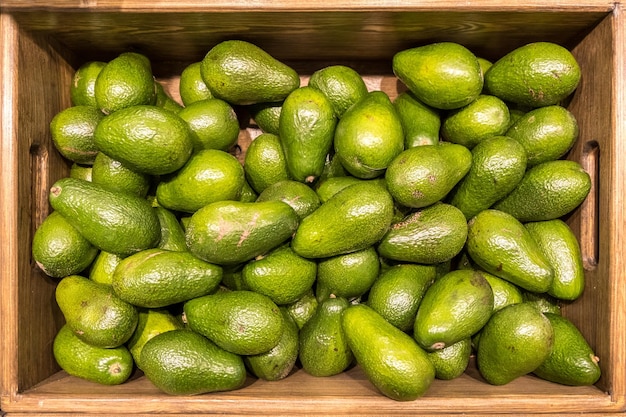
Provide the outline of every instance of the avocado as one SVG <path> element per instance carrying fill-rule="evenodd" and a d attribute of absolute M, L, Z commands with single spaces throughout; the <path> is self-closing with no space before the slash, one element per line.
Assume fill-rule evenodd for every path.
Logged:
<path fill-rule="evenodd" d="M 427 354 L 415 341 L 412 337 L 392 325 L 372 309 L 364 304 L 358 304 L 349 307 L 344 312 L 342 318 L 342 326 L 347 339 L 349 348 L 353 353 L 357 364 L 361 367 L 367 378 L 382 394 L 396 401 L 409 401 L 417 399 L 427 391 L 435 377 L 435 370 Z"/>
<path fill-rule="evenodd" d="M 470 169 L 472 162 L 472 155 L 469 149 L 464 146 L 446 142 L 436 145 L 425 145 L 406 149 L 393 160 L 386 171 L 385 176 L 387 187 L 396 202 L 406 207 L 413 208 L 420 208 L 428 206 L 443 199 L 466 174 Z"/>
<path fill-rule="evenodd" d="M 267 133 L 275 135 L 279 135 L 279 126 L 280 114 L 282 110 L 283 101 L 273 102 L 263 102 L 254 104 L 247 106 L 247 109 L 255 123 L 260 128 L 263 133 Z"/>
<path fill-rule="evenodd" d="M 65 218 L 93 245 L 98 249 L 124 256 L 146 249 L 156 247 L 160 239 L 160 226 L 158 218 L 149 202 L 145 199 L 127 194 L 111 191 L 101 186 L 88 181 L 71 178 L 62 178 L 54 183 L 49 192 L 49 200 L 53 209 L 57 211 Z"/>
<path fill-rule="evenodd" d="M 154 105 L 156 101 L 156 92 L 150 60 L 145 55 L 135 52 L 123 52 L 108 62 L 99 72 L 95 80 L 94 89 L 94 95 L 97 107 L 105 114 L 111 114 L 122 109 L 138 105 Z"/>
<path fill-rule="evenodd" d="M 290 93 L 283 103 L 279 123 L 279 136 L 282 144 L 289 173 L 293 179 L 301 182 L 312 183 L 322 174 L 327 156 L 332 146 L 337 120 L 331 103 L 322 92 L 312 87 L 305 86 L 297 89 Z"/>
<path fill-rule="evenodd" d="M 404 91 L 397 96 L 393 102 L 393 104 L 400 119 L 404 136 L 404 148 L 406 149 L 423 145 L 435 145 L 439 143 L 440 138 L 441 116 L 438 110 L 431 107 L 421 102 L 414 94 L 409 91 Z"/>
<path fill-rule="evenodd" d="M 161 238 L 157 247 L 161 249 L 173 251 L 186 251 L 188 250 L 185 239 L 185 233 L 179 220 L 173 212 L 161 206 L 153 207 L 158 217 L 161 228 Z"/>
<path fill-rule="evenodd" d="M 108 285 L 112 285 L 113 274 L 117 266 L 124 257 L 105 251 L 100 251 L 89 268 L 89 279 L 95 282 Z"/>
<path fill-rule="evenodd" d="M 372 245 L 382 237 L 390 226 L 394 212 L 394 206 L 392 198 L 383 185 L 377 182 L 368 181 L 349 186 L 336 194 L 308 216 L 302 220 L 296 231 L 291 243 L 293 250 L 301 256 L 309 258 L 318 258 L 329 257 L 364 249 Z M 355 234 L 353 230 L 358 230 L 359 234 Z"/>
<path fill-rule="evenodd" d="M 112 286 L 118 297 L 138 307 L 157 308 L 169 306 L 211 293 L 216 290 L 222 279 L 222 267 L 204 261 L 196 257 L 187 251 L 171 251 L 155 248 L 145 250 L 126 257 L 118 264 L 113 275 Z"/>
<path fill-rule="evenodd" d="M 124 165 L 124 164 L 112 158 L 101 152 L 98 152 L 92 166 L 92 182 L 102 186 L 113 191 L 124 192 L 140 197 L 146 197 L 152 181 L 152 176 L 137 172 Z"/>
<path fill-rule="evenodd" d="M 476 356 L 478 369 L 487 382 L 493 385 L 503 385 L 532 372 L 545 361 L 553 347 L 554 341 L 554 332 L 551 324 L 547 317 L 533 306 L 526 303 L 520 303 L 507 306 L 493 314 L 480 333 L 480 339 Z"/>
<path fill-rule="evenodd" d="M 331 103 L 337 117 L 341 118 L 348 109 L 368 93 L 367 85 L 359 73 L 354 69 L 345 65 L 330 65 L 315 71 L 309 79 L 308 85 L 320 90 L 325 94 Z"/>
<path fill-rule="evenodd" d="M 239 355 L 253 355 L 266 352 L 275 347 L 279 342 L 285 326 L 283 318 L 278 306 L 268 297 L 262 294 L 245 290 L 219 292 L 190 300 L 184 303 L 183 308 L 185 319 L 190 329 L 205 336 L 223 349 Z"/>
<path fill-rule="evenodd" d="M 187 329 L 176 329 L 155 336 L 146 342 L 141 352 L 142 369 L 147 379 L 151 382 L 160 390 L 171 395 L 195 395 L 204 393 L 235 390 L 242 387 L 246 380 L 246 368 L 241 356 L 225 351 L 203 336 Z"/>
<path fill-rule="evenodd" d="M 367 292 L 379 276 L 380 268 L 380 263 L 379 256 L 374 247 L 371 246 L 364 249 L 318 260 L 318 266 L 316 286 L 316 296 L 320 302 L 331 296 L 342 297 L 350 300 L 361 296 Z"/>
<path fill-rule="evenodd" d="M 341 321 L 343 313 L 350 305 L 346 299 L 341 297 L 332 297 L 322 301 L 314 314 L 301 329 L 299 337 L 300 348 L 299 353 L 299 359 L 303 369 L 312 376 L 322 377 L 335 375 L 344 371 L 352 364 L 354 357 L 348 345 Z"/>
<path fill-rule="evenodd" d="M 585 338 L 575 324 L 568 319 L 560 315 L 551 313 L 543 313 L 549 321 L 554 331 L 554 343 L 549 355 L 533 372 L 538 377 L 564 385 L 577 386 L 592 385 L 601 377 L 601 370 L 598 364 L 599 360 Z"/>
<path fill-rule="evenodd" d="M 380 255 L 391 260 L 424 264 L 435 264 L 450 260 L 458 254 L 464 247 L 467 236 L 467 222 L 463 213 L 456 207 L 442 202 L 438 202 L 417 210 L 405 216 L 402 220 L 391 225 L 390 229 L 383 237 L 378 245 L 377 249 Z"/>
<path fill-rule="evenodd" d="M 138 324 L 131 338 L 127 341 L 126 345 L 133 358 L 135 363 L 139 369 L 141 369 L 140 356 L 145 343 L 157 335 L 164 332 L 184 328 L 183 323 L 169 311 L 167 309 L 145 308 L 138 308 Z"/>
<path fill-rule="evenodd" d="M 549 294 L 558 299 L 571 301 L 575 300 L 583 293 L 585 285 L 585 277 L 581 250 L 578 240 L 568 225 L 560 219 L 526 223 L 525 227 L 549 261 L 555 272 L 551 287 L 547 290 Z"/>
<path fill-rule="evenodd" d="M 277 345 L 268 351 L 260 354 L 243 356 L 244 362 L 252 374 L 261 379 L 268 381 L 275 381 L 283 379 L 287 377 L 295 366 L 298 359 L 299 347 L 299 329 L 295 321 L 284 306 L 280 308 L 284 321 L 284 330 L 280 339 Z"/>
<path fill-rule="evenodd" d="M 156 188 L 156 195 L 158 203 L 162 206 L 171 210 L 192 213 L 213 202 L 227 200 L 237 200 L 241 193 L 245 179 L 244 169 L 236 157 L 224 151 L 216 149 L 202 149 L 193 154 L 181 169 L 166 178 L 161 178 Z"/>
<path fill-rule="evenodd" d="M 337 124 L 334 134 L 334 149 L 336 155 L 347 172 L 356 177 L 364 179 L 369 179 L 381 176 L 391 162 L 404 148 L 404 136 L 400 118 L 387 94 L 381 91 L 372 91 L 367 94 L 347 110 Z"/>
<path fill-rule="evenodd" d="M 298 227 L 299 221 L 297 213 L 286 202 L 275 201 L 256 202 L 222 201 L 209 204 L 195 212 L 191 217 L 186 229 L 186 240 L 191 252 L 198 257 L 208 262 L 223 265 L 230 265 L 244 262 L 266 253 L 283 243 L 292 236 Z"/>
<path fill-rule="evenodd" d="M 578 162 L 570 160 L 556 160 L 542 163 L 528 169 L 516 187 L 504 198 L 492 206 L 492 208 L 508 213 L 521 222 L 527 222 L 557 219 L 573 211 L 584 201 L 591 189 L 591 177 Z"/>
<path fill-rule="evenodd" d="M 276 102 L 284 100 L 291 92 L 300 86 L 300 79 L 298 73 L 292 68 L 274 57 L 257 45 L 243 40 L 226 40 L 214 45 L 207 53 L 202 60 L 200 69 L 202 78 L 207 86 L 214 96 L 234 105 L 247 105 L 265 102 Z"/>
<path fill-rule="evenodd" d="M 560 159 L 570 150 L 578 138 L 579 132 L 578 122 L 573 114 L 564 107 L 557 105 L 552 105 L 531 110 L 522 115 L 511 127 L 507 129 L 505 135 L 518 141 L 525 148 L 529 168 L 544 162 Z"/>
<path fill-rule="evenodd" d="M 146 105 L 137 105 L 119 110 L 103 118 L 98 124 L 94 133 L 94 141 L 100 151 L 134 171 L 151 175 L 163 175 L 171 173 L 182 167 L 191 155 L 193 148 L 192 132 L 187 123 L 175 113 L 156 106 Z"/>
<path fill-rule="evenodd" d="M 240 131 L 238 116 L 233 107 L 228 103 L 222 100 L 215 98 L 197 101 L 188 105 L 178 112 L 178 116 L 184 120 L 188 125 L 193 133 L 191 137 L 194 145 L 194 151 L 206 149 L 213 149 L 225 151 L 229 151 L 237 142 Z"/>
<path fill-rule="evenodd" d="M 277 182 L 291 179 L 287 166 L 285 155 L 280 138 L 276 134 L 266 133 L 262 133 L 253 140 L 248 147 L 244 159 L 244 169 L 246 178 L 254 190 L 259 194 L 267 187 Z"/>
<path fill-rule="evenodd" d="M 525 174 L 527 166 L 527 158 L 525 150 L 521 144 L 513 139 L 506 136 L 493 136 L 482 141 L 471 150 L 472 160 L 470 170 L 446 198 L 448 202 L 462 211 L 468 221 L 481 211 L 489 208 L 510 193 L 519 183 Z"/>
<path fill-rule="evenodd" d="M 86 380 L 105 385 L 118 385 L 124 383 L 130 376 L 133 370 L 133 359 L 127 348 L 123 345 L 113 348 L 107 348 L 97 347 L 83 341 L 73 332 L 69 325 L 64 324 L 58 332 L 53 341 L 53 355 L 58 365 L 70 375 Z"/>
<path fill-rule="evenodd" d="M 447 114 L 442 122 L 441 131 L 442 139 L 446 141 L 459 144 L 471 149 L 482 141 L 490 137 L 502 135 L 506 132 L 510 124 L 510 114 L 506 103 L 497 97 L 489 95 L 481 94 L 475 100 L 463 107 L 452 111 Z"/>
<path fill-rule="evenodd" d="M 491 287 L 480 271 L 464 269 L 449 272 L 429 286 L 424 295 L 417 311 L 414 326 L 414 337 L 420 346 L 428 351 L 439 350 L 470 337 L 481 329 L 487 323 L 493 311 L 493 293 Z"/>
<path fill-rule="evenodd" d="M 331 177 L 321 180 L 316 183 L 316 191 L 318 195 L 321 203 L 325 202 L 336 193 L 350 185 L 360 182 L 365 180 L 348 175 L 349 176 L 343 176 Z"/>
<path fill-rule="evenodd" d="M 577 87 L 580 81 L 581 73 L 580 67 L 572 53 L 562 46 L 552 42 L 535 42 L 526 44 L 514 49 L 497 60 L 486 72 L 484 78 L 485 87 L 488 92 L 506 101 L 534 108 L 557 104 L 569 96 Z"/>
<path fill-rule="evenodd" d="M 436 267 L 432 265 L 422 265 L 407 263 L 392 266 L 381 272 L 369 291 L 366 304 L 374 310 L 390 323 L 401 330 L 407 332 L 412 331 L 418 308 L 426 291 L 436 278 Z"/>
<path fill-rule="evenodd" d="M 483 90 L 483 77 L 480 65 L 475 55 L 463 45 L 455 42 L 436 42 L 399 51 L 392 58 L 392 69 L 394 73 L 420 101 L 436 109 L 448 110 L 460 108 L 474 101 Z"/>
<path fill-rule="evenodd" d="M 116 296 L 111 286 L 94 282 L 84 277 L 76 275 L 71 275 L 62 279 L 57 286 L 55 292 L 55 298 L 67 324 L 78 337 L 85 342 L 96 347 L 105 348 L 114 348 L 120 346 L 129 340 L 135 330 L 138 320 L 138 313 L 135 307 Z"/>
<path fill-rule="evenodd" d="M 311 288 L 298 300 L 286 306 L 285 307 L 287 311 L 294 320 L 300 330 L 308 320 L 313 316 L 319 305 L 319 303 L 312 288 Z"/>
<path fill-rule="evenodd" d="M 548 291 L 554 277 L 554 270 L 545 256 L 524 226 L 512 216 L 504 212 L 492 209 L 488 209 L 479 213 L 468 222 L 467 252 L 472 260 L 481 268 L 490 273 L 506 280 L 524 289 L 539 293 Z"/>
<path fill-rule="evenodd" d="M 271 251 L 267 254 L 247 262 L 242 269 L 242 277 L 244 285 L 251 290 L 266 295 L 279 306 L 295 302 L 307 293 L 311 288 L 316 279 L 317 269 L 316 262 L 297 255 L 287 243 Z"/>
<path fill-rule="evenodd" d="M 321 204 L 320 198 L 313 188 L 308 185 L 298 181 L 290 180 L 282 180 L 268 186 L 260 193 L 256 200 L 258 202 L 274 200 L 283 201 L 292 207 L 298 216 L 300 221 L 318 208 Z"/>
<path fill-rule="evenodd" d="M 201 63 L 199 60 L 198 62 L 194 62 L 186 66 L 180 74 L 179 88 L 179 92 L 181 100 L 186 107 L 196 101 L 213 98 L 213 95 L 208 88 L 201 75 Z"/>
<path fill-rule="evenodd" d="M 44 220 L 34 233 L 32 245 L 32 256 L 37 265 L 46 275 L 57 278 L 62 278 L 69 275 L 79 274 L 91 264 L 99 253 L 98 249 L 94 246 L 69 222 L 59 213 L 59 212 L 53 211 Z"/>
<path fill-rule="evenodd" d="M 435 368 L 435 378 L 443 380 L 451 380 L 461 376 L 468 366 L 472 352 L 472 345 L 471 338 L 465 338 L 453 344 L 438 350 L 428 353 L 428 356 Z"/>

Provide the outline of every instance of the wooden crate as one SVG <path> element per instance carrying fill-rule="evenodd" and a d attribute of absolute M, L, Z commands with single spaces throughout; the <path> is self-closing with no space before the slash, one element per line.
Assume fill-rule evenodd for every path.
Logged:
<path fill-rule="evenodd" d="M 626 76 L 624 6 L 619 2 L 583 0 L 504 2 L 500 0 L 477 0 L 470 2 L 424 0 L 355 0 L 321 1 L 259 0 L 233 3 L 226 0 L 153 1 L 148 2 L 79 0 L 35 1 L 3 0 L 0 31 L 1 148 L 0 205 L 0 409 L 10 415 L 60 415 L 66 413 L 111 415 L 160 413 L 176 415 L 221 413 L 242 415 L 343 414 L 464 414 L 614 413 L 626 409 L 626 284 L 626 221 L 624 216 L 626 165 Z M 47 125 L 55 114 L 70 105 L 68 84 L 77 66 L 90 59 L 107 60 L 128 49 L 145 53 L 153 62 L 155 73 L 175 97 L 179 73 L 186 64 L 200 60 L 215 42 L 234 38 L 249 40 L 298 69 L 304 79 L 315 70 L 331 63 L 349 64 L 362 73 L 370 89 L 382 89 L 394 97 L 401 87 L 391 73 L 391 56 L 401 49 L 443 40 L 460 42 L 487 59 L 495 59 L 516 47 L 532 41 L 554 41 L 572 49 L 583 70 L 582 82 L 569 107 L 581 124 L 580 140 L 567 158 L 581 161 L 594 179 L 589 199 L 566 220 L 579 236 L 585 260 L 587 286 L 581 299 L 563 307 L 563 313 L 578 325 L 601 360 L 602 377 L 594 387 L 567 387 L 526 376 L 504 386 L 492 386 L 483 381 L 473 365 L 456 381 L 436 381 L 422 398 L 409 402 L 397 402 L 380 395 L 357 368 L 330 378 L 314 378 L 299 370 L 278 383 L 250 379 L 242 390 L 189 397 L 165 396 L 139 373 L 122 386 L 106 387 L 76 379 L 60 371 L 52 356 L 51 343 L 63 320 L 53 298 L 56 281 L 45 277 L 35 266 L 29 249 L 34 231 L 50 211 L 46 197 L 53 181 L 68 174 L 69 164 L 54 151 Z M 242 129 L 242 144 L 259 133 L 253 126 Z"/>

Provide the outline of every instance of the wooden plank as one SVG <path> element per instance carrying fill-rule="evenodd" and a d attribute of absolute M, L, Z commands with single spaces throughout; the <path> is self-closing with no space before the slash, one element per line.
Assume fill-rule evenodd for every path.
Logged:
<path fill-rule="evenodd" d="M 525 9 L 512 11 L 505 8 L 487 13 L 479 13 L 462 8 L 452 11 L 415 10 L 393 11 L 382 9 L 374 13 L 362 10 L 348 12 L 342 11 L 330 13 L 321 11 L 299 12 L 278 11 L 232 13 L 227 15 L 209 8 L 196 12 L 168 13 L 143 11 L 122 13 L 97 11 L 69 13 L 61 11 L 48 13 L 15 12 L 14 16 L 25 30 L 40 32 L 54 37 L 84 60 L 108 60 L 123 51 L 131 50 L 144 53 L 154 62 L 200 60 L 212 46 L 223 40 L 236 38 L 251 41 L 282 61 L 309 60 L 312 56 L 318 61 L 384 61 L 388 63 L 396 51 L 435 41 L 455 41 L 463 44 L 485 58 L 494 59 L 525 43 L 547 39 L 570 48 L 574 46 L 607 14 L 606 10 L 590 12 L 582 8 L 565 9 L 557 13 L 549 10 L 538 11 Z"/>
<path fill-rule="evenodd" d="M 57 9 L 88 9 L 124 11 L 177 10 L 199 11 L 209 9 L 217 9 L 225 11 L 258 10 L 290 10 L 299 11 L 322 10 L 334 11 L 349 10 L 379 10 L 383 9 L 396 10 L 419 9 L 427 10 L 432 9 L 438 10 L 465 9 L 476 11 L 503 10 L 503 9 L 516 10 L 532 9 L 559 10 L 570 8 L 584 9 L 590 11 L 611 11 L 616 3 L 608 0 L 586 0 L 582 1 L 570 0 L 554 1 L 526 0 L 511 2 L 504 2 L 497 0 L 477 0 L 469 2 L 446 0 L 344 0 L 329 2 L 322 0 L 314 0 L 305 2 L 285 0 L 264 0 L 242 1 L 216 0 L 207 1 L 197 0 L 189 0 L 173 2 L 165 0 L 158 0 L 148 3 L 140 1 L 106 0 L 102 1 L 90 0 L 59 0 L 52 2 L 45 0 L 31 0 L 27 2 L 16 0 L 4 0 L 4 5 L 7 10 L 23 8 L 52 10 Z"/>
<path fill-rule="evenodd" d="M 271 382 L 250 378 L 243 388 L 235 391 L 194 396 L 165 396 L 140 374 L 121 386 L 104 387 L 68 376 L 61 372 L 21 395 L 19 401 L 6 410 L 10 412 L 24 412 L 36 410 L 51 412 L 61 412 L 69 409 L 77 413 L 97 413 L 113 414 L 122 410 L 131 410 L 135 413 L 231 413 L 265 415 L 296 414 L 326 415 L 339 414 L 366 415 L 370 414 L 391 415 L 434 413 L 487 413 L 491 410 L 505 410 L 513 414 L 534 412 L 539 409 L 556 413 L 571 413 L 579 411 L 609 411 L 613 406 L 610 397 L 595 387 L 568 387 L 544 381 L 532 376 L 522 377 L 505 386 L 490 386 L 480 376 L 474 366 L 463 375 L 452 381 L 435 381 L 423 397 L 411 402 L 398 402 L 382 396 L 367 380 L 358 366 L 335 376 L 322 378 L 312 377 L 299 368 L 288 376 L 289 380 Z"/>

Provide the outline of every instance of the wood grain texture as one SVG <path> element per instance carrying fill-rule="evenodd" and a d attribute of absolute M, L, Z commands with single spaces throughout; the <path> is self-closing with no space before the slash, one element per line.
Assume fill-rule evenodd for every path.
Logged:
<path fill-rule="evenodd" d="M 212 0 L 208 1 L 196 0 L 187 0 L 174 2 L 166 0 L 158 0 L 147 3 L 143 1 L 107 0 L 59 0 L 52 2 L 44 0 L 30 0 L 26 3 L 22 0 L 4 0 L 3 4 L 7 10 L 20 9 L 34 9 L 53 10 L 58 9 L 73 10 L 134 11 L 149 11 L 154 10 L 165 11 L 200 11 L 208 9 L 213 9 L 229 12 L 245 10 L 256 10 L 261 11 L 276 10 L 308 11 L 321 9 L 331 11 L 354 10 L 377 11 L 382 9 L 403 11 L 411 9 L 428 10 L 439 10 L 466 9 L 474 11 L 483 11 L 508 9 L 513 10 L 539 9 L 548 10 L 561 10 L 565 8 L 576 8 L 599 11 L 608 11 L 613 9 L 615 3 L 607 0 L 585 0 L 581 1 L 571 0 L 550 1 L 532 0 L 523 0 L 512 2 L 503 2 L 499 0 L 476 0 L 472 1 L 434 0 L 341 0 L 330 2 L 322 0 L 299 1 L 283 0 L 253 0 L 249 1 L 235 0 Z"/>
<path fill-rule="evenodd" d="M 313 414 L 324 415 L 419 415 L 463 413 L 479 416 L 505 410 L 512 415 L 594 413 L 605 414 L 626 409 L 626 330 L 626 288 L 622 282 L 626 264 L 626 219 L 623 210 L 626 186 L 626 145 L 620 138 L 626 137 L 626 66 L 624 5 L 597 1 L 521 1 L 512 5 L 489 0 L 466 2 L 438 1 L 337 1 L 330 8 L 319 0 L 307 2 L 269 1 L 232 2 L 222 1 L 143 2 L 131 1 L 33 1 L 2 0 L 4 9 L 0 19 L 0 40 L 3 46 L 0 64 L 0 227 L 2 239 L 0 253 L 0 407 L 11 416 L 59 416 L 68 412 L 105 415 L 166 413 L 175 416 L 194 414 L 273 415 Z M 33 265 L 29 251 L 33 232 L 49 211 L 47 191 L 54 180 L 66 175 L 69 165 L 54 150 L 47 127 L 54 114 L 69 105 L 69 82 L 74 69 L 88 59 L 108 59 L 127 49 L 146 53 L 154 64 L 154 72 L 174 98 L 180 101 L 177 91 L 180 71 L 189 63 L 199 60 L 217 41 L 234 37 L 252 40 L 298 70 L 304 85 L 313 71 L 335 62 L 352 66 L 362 74 L 370 90 L 382 89 L 393 98 L 405 88 L 391 73 L 389 58 L 402 48 L 439 40 L 459 41 L 491 60 L 518 46 L 534 40 L 550 40 L 572 48 L 583 69 L 583 79 L 569 106 L 581 125 L 580 139 L 568 158 L 581 161 L 594 172 L 595 186 L 589 199 L 567 220 L 585 247 L 587 287 L 582 298 L 562 309 L 581 329 L 601 358 L 602 380 L 592 387 L 565 387 L 527 375 L 503 387 L 489 386 L 474 367 L 454 381 L 436 381 L 423 398 L 407 403 L 391 401 L 377 392 L 358 368 L 330 378 L 314 378 L 298 369 L 285 381 L 267 382 L 250 378 L 242 390 L 191 397 L 173 397 L 162 394 L 138 372 L 127 384 L 108 388 L 74 378 L 58 370 L 51 353 L 51 342 L 63 320 L 53 298 L 55 282 L 45 277 Z M 259 132 L 253 123 L 243 124 L 240 136 L 242 153 Z"/>
<path fill-rule="evenodd" d="M 573 47 L 606 15 L 607 11 L 590 11 L 580 8 L 565 9 L 560 12 L 519 10 L 511 11 L 505 9 L 483 13 L 459 9 L 452 11 L 387 11 L 369 12 L 360 10 L 332 12 L 317 11 L 297 12 L 280 11 L 263 12 L 245 11 L 227 14 L 209 9 L 197 12 L 166 13 L 149 11 L 121 13 L 101 11 L 85 12 L 17 12 L 13 15 L 24 29 L 52 35 L 84 61 L 93 59 L 108 60 L 123 51 L 132 50 L 146 54 L 151 60 L 159 62 L 200 60 L 215 43 L 228 39 L 241 39 L 253 42 L 277 58 L 285 61 L 308 60 L 315 56 L 316 60 L 389 61 L 394 53 L 402 49 L 436 41 L 455 41 L 463 44 L 485 58 L 494 59 L 524 43 L 541 40 L 550 40 L 568 47 Z"/>

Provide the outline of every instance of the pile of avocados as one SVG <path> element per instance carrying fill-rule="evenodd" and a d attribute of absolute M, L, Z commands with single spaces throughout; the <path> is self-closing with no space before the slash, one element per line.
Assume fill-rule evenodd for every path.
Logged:
<path fill-rule="evenodd" d="M 561 305 L 574 302 L 584 293 L 585 278 L 579 241 L 566 219 L 590 194 L 591 178 L 578 162 L 566 158 L 580 135 L 577 120 L 565 105 L 580 83 L 582 69 L 567 48 L 547 41 L 519 46 L 491 63 L 458 43 L 438 42 L 401 50 L 394 55 L 390 66 L 401 87 L 396 95 L 372 89 L 355 69 L 345 65 L 328 65 L 305 77 L 251 42 L 230 39 L 214 45 L 201 60 L 184 67 L 176 92 L 155 79 L 148 56 L 126 51 L 108 61 L 88 61 L 78 68 L 69 87 L 72 105 L 58 113 L 49 124 L 54 146 L 71 167 L 68 176 L 57 180 L 48 191 L 51 210 L 32 236 L 32 256 L 41 272 L 58 280 L 55 296 L 65 321 L 53 342 L 53 354 L 59 366 L 70 375 L 106 385 L 124 384 L 138 368 L 159 390 L 172 395 L 194 395 L 240 389 L 252 378 L 277 382 L 299 370 L 324 379 L 358 366 L 379 393 L 396 401 L 413 401 L 426 393 L 434 379 L 450 380 L 463 375 L 473 357 L 485 384 L 504 385 L 526 374 L 564 385 L 592 385 L 600 378 L 599 359 L 577 326 L 561 314 Z M 238 144 L 243 119 L 253 121 L 257 134 L 245 149 Z"/>

